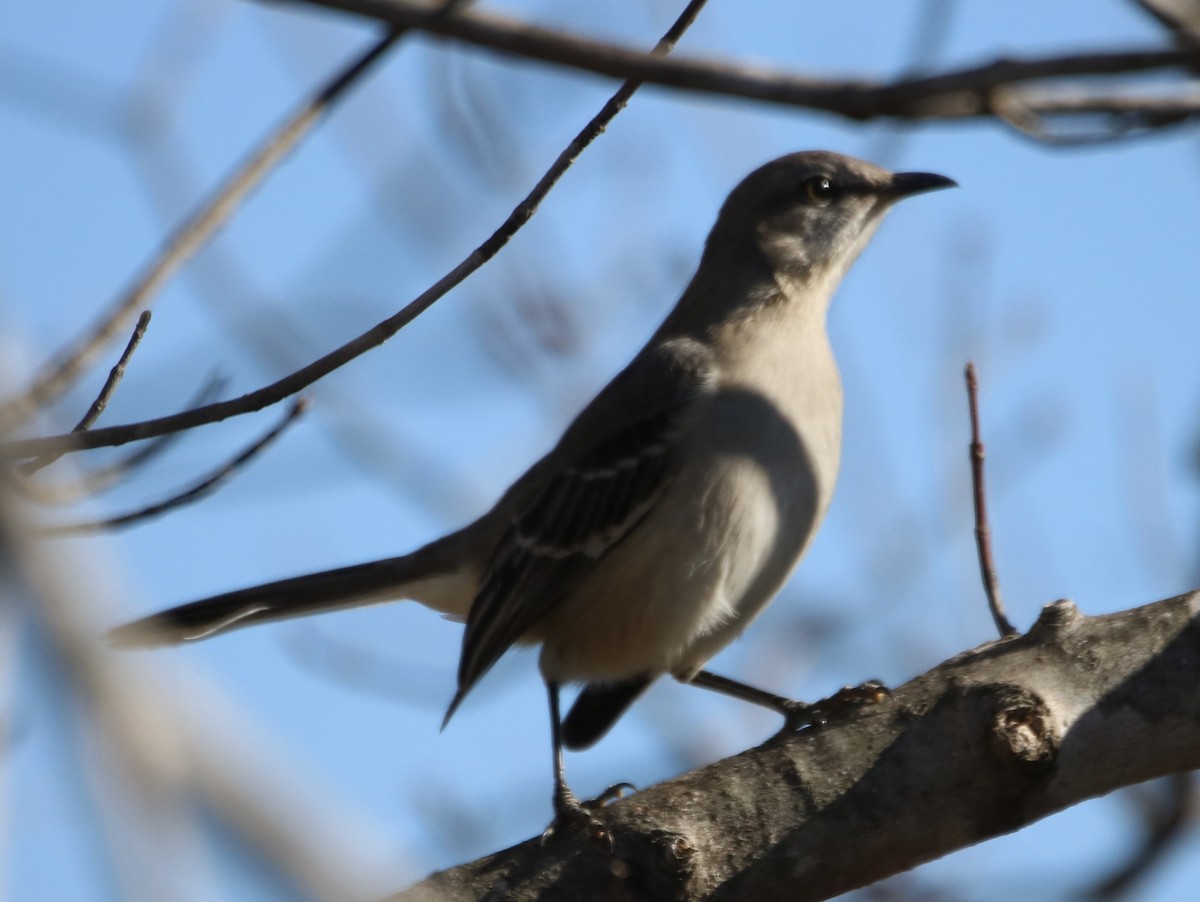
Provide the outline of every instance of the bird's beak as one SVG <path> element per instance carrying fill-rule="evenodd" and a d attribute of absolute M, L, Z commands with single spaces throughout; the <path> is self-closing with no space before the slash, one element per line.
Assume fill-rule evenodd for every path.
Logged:
<path fill-rule="evenodd" d="M 954 180 L 938 174 L 921 172 L 905 172 L 893 174 L 890 184 L 881 192 L 884 197 L 892 201 L 931 191 L 958 186 Z"/>

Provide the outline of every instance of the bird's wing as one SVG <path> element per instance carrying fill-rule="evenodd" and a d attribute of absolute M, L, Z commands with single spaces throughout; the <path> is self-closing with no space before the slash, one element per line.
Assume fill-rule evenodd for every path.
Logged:
<path fill-rule="evenodd" d="M 510 525 L 501 540 L 468 616 L 459 668 L 458 691 L 446 715 L 447 721 L 463 697 L 513 643 L 529 631 L 571 588 L 653 508 L 679 467 L 678 440 L 693 404 L 713 385 L 715 373 L 711 350 L 690 339 L 674 339 L 650 348 L 618 376 L 574 422 L 556 448 L 515 486 Z"/>

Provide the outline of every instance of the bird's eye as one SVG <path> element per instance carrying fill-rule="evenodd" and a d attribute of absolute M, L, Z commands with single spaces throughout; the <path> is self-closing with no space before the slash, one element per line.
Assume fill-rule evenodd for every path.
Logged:
<path fill-rule="evenodd" d="M 803 195 L 808 202 L 818 206 L 824 206 L 834 199 L 837 193 L 837 189 L 828 177 L 820 176 L 815 176 L 804 181 L 802 187 Z"/>

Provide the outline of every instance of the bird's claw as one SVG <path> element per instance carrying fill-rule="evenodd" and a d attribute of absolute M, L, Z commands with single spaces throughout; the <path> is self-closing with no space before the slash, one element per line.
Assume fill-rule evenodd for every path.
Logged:
<path fill-rule="evenodd" d="M 580 803 L 585 809 L 592 811 L 606 807 L 610 804 L 623 798 L 627 795 L 636 792 L 636 786 L 628 782 L 623 781 L 610 786 L 593 799 Z"/>
<path fill-rule="evenodd" d="M 611 786 L 594 799 L 580 802 L 568 788 L 556 793 L 554 802 L 555 818 L 542 834 L 541 841 L 543 846 L 556 836 L 566 835 L 572 831 L 580 831 L 589 840 L 604 843 L 610 853 L 614 850 L 614 842 L 608 827 L 595 816 L 594 812 L 623 797 L 626 792 L 635 790 L 632 784 L 622 782 Z"/>

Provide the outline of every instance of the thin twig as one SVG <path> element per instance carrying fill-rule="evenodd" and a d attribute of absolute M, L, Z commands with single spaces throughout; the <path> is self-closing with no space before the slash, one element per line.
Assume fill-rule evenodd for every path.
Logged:
<path fill-rule="evenodd" d="M 28 501 L 46 506 L 72 504 L 101 493 L 119 483 L 125 475 L 145 464 L 166 450 L 181 437 L 182 433 L 169 433 L 150 440 L 111 463 L 85 472 L 71 481 L 48 484 L 28 479 L 10 479 L 10 486 Z M 227 378 L 215 371 L 181 409 L 185 411 L 211 402 L 222 393 L 227 383 Z"/>
<path fill-rule="evenodd" d="M 471 517 L 491 496 L 473 479 L 465 478 L 441 455 L 432 453 L 423 437 L 391 420 L 368 403 L 369 399 L 348 380 L 325 380 L 320 389 L 323 402 L 313 413 L 321 416 L 322 425 L 346 458 L 448 522 Z M 301 318 L 302 308 L 251 287 L 255 280 L 231 242 L 213 242 L 178 276 L 193 286 L 199 300 L 221 321 L 222 329 L 263 364 L 259 370 L 277 378 L 329 349 L 328 332 L 313 331 Z M 151 205 L 170 223 L 169 210 L 179 198 L 196 196 L 199 173 L 181 135 L 165 126 L 155 140 L 136 140 L 130 148 L 140 156 L 135 169 Z M 136 90 L 146 94 L 155 81 L 173 83 L 179 78 L 171 72 L 146 72 L 138 81 L 147 83 Z M 375 146 L 373 125 L 367 133 L 341 135 L 348 144 L 360 150 Z M 332 116 L 325 129 L 353 128 L 358 118 Z M 144 410 L 124 421 L 160 414 Z M 125 446 L 130 449 L 143 447 L 156 439 Z M 82 471 L 92 462 L 80 460 L 75 466 Z M 203 403 L 231 397 L 222 392 Z M 369 167 L 373 160 L 365 158 L 357 162 Z M 395 156 L 385 147 L 384 156 Z"/>
<path fill-rule="evenodd" d="M 309 405 L 306 398 L 301 397 L 292 404 L 282 420 L 232 459 L 203 479 L 159 502 L 119 516 L 97 520 L 51 526 L 39 530 L 40 534 L 47 537 L 88 533 L 130 526 L 200 499 L 215 490 L 260 453 L 305 411 Z"/>
<path fill-rule="evenodd" d="M 99 468 L 88 475 L 90 494 L 95 494 L 108 488 L 115 484 L 126 474 L 146 464 L 170 447 L 173 442 L 181 437 L 180 433 L 170 433 L 157 437 L 109 464 Z M 223 393 L 229 381 L 227 376 L 215 370 L 182 408 L 184 411 L 208 404 Z"/>
<path fill-rule="evenodd" d="M 972 363 L 968 363 L 965 372 L 969 405 L 972 437 L 970 451 L 975 519 L 975 535 L 982 578 L 990 609 L 997 628 L 1003 637 L 1018 635 L 1018 631 L 1007 618 L 992 554 L 989 523 L 987 513 L 984 474 L 985 448 L 980 436 L 978 405 L 978 384 L 975 369 Z"/>
<path fill-rule="evenodd" d="M 385 342 L 497 254 L 534 213 L 542 201 L 583 150 L 607 127 L 641 85 L 639 80 L 627 80 L 609 99 L 598 114 L 575 136 L 525 198 L 513 210 L 501 226 L 459 264 L 395 314 L 331 352 L 276 382 L 237 398 L 178 414 L 79 434 L 20 440 L 0 444 L 0 458 L 20 458 L 55 452 L 68 453 L 79 450 L 116 445 L 187 429 L 262 409 L 300 391 L 364 353 Z M 705 5 L 706 0 L 692 0 L 653 50 L 657 54 L 668 53 Z"/>
<path fill-rule="evenodd" d="M 145 309 L 139 317 L 134 330 L 125 349 L 116 364 L 111 370 L 97 397 L 72 431 L 81 432 L 90 428 L 104 410 L 115 389 L 123 377 L 128 362 L 142 340 L 151 318 L 151 311 Z M 29 477 L 59 459 L 62 455 L 53 454 L 25 462 L 18 471 Z"/>
<path fill-rule="evenodd" d="M 1002 58 L 985 64 L 932 75 L 886 81 L 851 78 L 817 78 L 742 64 L 683 58 L 661 59 L 624 47 L 541 27 L 487 11 L 475 11 L 449 19 L 434 19 L 430 5 L 406 0 L 302 0 L 310 3 L 417 29 L 499 52 L 617 78 L 627 78 L 678 89 L 743 98 L 822 111 L 857 121 L 888 117 L 908 120 L 992 116 L 990 93 L 999 87 L 1038 80 L 1186 68 L 1200 64 L 1200 48 L 1194 47 L 1106 52 L 1089 52 L 1023 59 Z"/>
<path fill-rule="evenodd" d="M 264 141 L 260 147 L 169 237 L 161 251 L 127 291 L 117 298 L 106 313 L 83 335 L 49 361 L 24 394 L 0 407 L 0 434 L 4 434 L 63 392 L 90 363 L 108 341 L 122 329 L 134 310 L 144 306 L 175 271 L 213 236 L 250 192 L 303 138 L 346 90 L 395 42 L 401 32 L 393 29 L 307 101 Z"/>

